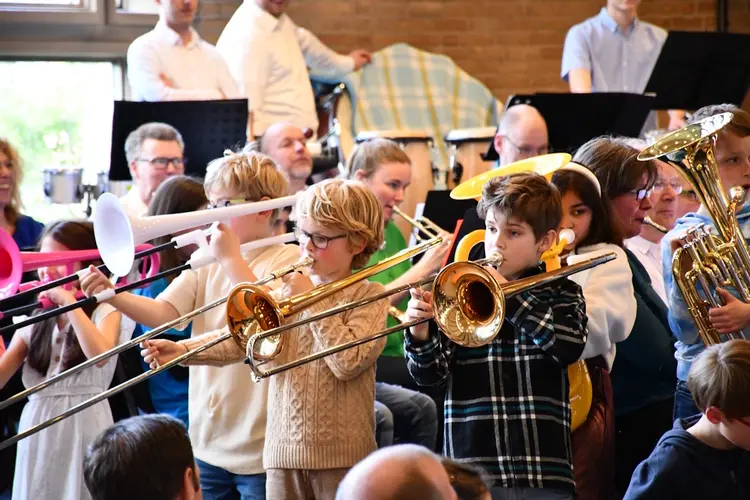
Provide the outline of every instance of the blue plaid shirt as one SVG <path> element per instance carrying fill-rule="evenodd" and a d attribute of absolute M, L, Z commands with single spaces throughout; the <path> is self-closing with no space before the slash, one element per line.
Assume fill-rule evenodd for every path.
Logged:
<path fill-rule="evenodd" d="M 562 279 L 506 299 L 505 321 L 499 335 L 488 345 L 477 348 L 461 347 L 432 329 L 428 342 L 417 344 L 406 334 L 405 349 L 409 371 L 421 386 L 448 382 L 445 403 L 444 453 L 451 458 L 480 467 L 494 480 L 496 486 L 513 487 L 549 488 L 575 492 L 570 437 L 571 416 L 567 367 L 579 359 L 586 341 L 586 322 L 585 302 L 580 287 L 568 279 Z M 541 273 L 540 267 L 532 270 L 527 275 Z"/>

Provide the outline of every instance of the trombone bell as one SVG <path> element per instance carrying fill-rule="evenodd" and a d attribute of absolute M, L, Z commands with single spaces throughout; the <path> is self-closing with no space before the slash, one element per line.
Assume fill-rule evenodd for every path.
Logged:
<path fill-rule="evenodd" d="M 277 327 L 281 325 L 283 314 L 277 303 L 268 292 L 261 287 L 249 284 L 239 286 L 232 291 L 226 313 L 227 324 L 235 342 L 246 352 L 248 338 L 257 333 Z M 266 361 L 274 358 L 280 354 L 281 344 L 280 335 L 275 335 L 264 339 L 255 345 L 254 352 L 254 359 Z"/>
<path fill-rule="evenodd" d="M 435 320 L 442 331 L 454 342 L 465 347 L 478 347 L 491 342 L 500 331 L 504 318 L 504 309 L 505 297 L 502 289 L 493 276 L 481 266 L 471 262 L 458 262 L 445 267 L 435 279 L 433 290 L 433 309 Z"/>

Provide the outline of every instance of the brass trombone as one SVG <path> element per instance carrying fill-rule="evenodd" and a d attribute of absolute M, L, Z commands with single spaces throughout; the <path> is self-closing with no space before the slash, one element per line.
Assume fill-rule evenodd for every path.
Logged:
<path fill-rule="evenodd" d="M 258 322 L 248 324 L 236 323 L 231 329 L 237 328 L 240 336 L 247 337 L 246 350 L 254 382 L 268 377 L 409 328 L 433 318 L 443 333 L 452 341 L 464 347 L 478 347 L 491 343 L 500 331 L 504 320 L 506 299 L 530 289 L 610 261 L 617 257 L 613 252 L 584 260 L 576 264 L 538 275 L 500 285 L 482 265 L 497 263 L 496 255 L 474 262 L 455 262 L 442 269 L 439 273 L 361 300 L 335 307 L 303 320 L 251 334 L 252 330 L 258 330 Z M 384 299 L 392 295 L 429 283 L 433 283 L 433 317 L 409 321 L 362 338 L 329 348 L 263 371 L 256 362 L 257 343 L 279 338 L 280 334 L 306 324 Z M 343 288 L 359 280 L 353 276 L 339 282 L 338 288 Z M 275 355 L 259 360 L 265 362 L 274 359 Z M 304 296 L 297 299 L 304 301 Z"/>
<path fill-rule="evenodd" d="M 710 215 L 718 234 L 712 234 L 701 225 L 691 229 L 681 239 L 683 245 L 673 254 L 672 269 L 675 281 L 685 301 L 703 342 L 708 345 L 722 342 L 721 335 L 711 324 L 707 309 L 723 305 L 713 293 L 716 288 L 734 287 L 740 294 L 744 302 L 750 302 L 750 249 L 736 218 L 736 209 L 745 203 L 745 190 L 739 186 L 731 187 L 729 200 L 723 190 L 714 153 L 716 139 L 719 131 L 729 123 L 734 115 L 730 113 L 722 113 L 701 120 L 666 135 L 638 155 L 638 160 L 645 161 L 666 157 L 672 165 L 689 183 Z M 728 334 L 726 338 L 744 338 L 741 331 Z M 699 285 L 703 295 L 698 290 Z"/>
<path fill-rule="evenodd" d="M 229 297 L 227 296 L 206 305 L 146 333 L 84 362 L 44 381 L 1 402 L 0 409 L 4 408 L 30 395 L 38 392 L 58 382 L 84 370 L 141 343 L 157 336 L 225 303 Z M 189 351 L 156 369 L 148 371 L 73 407 L 53 418 L 37 425 L 11 438 L 0 443 L 0 450 L 4 449 L 27 437 L 40 431 L 101 401 L 108 398 L 176 365 L 215 345 L 232 337 L 230 333 L 226 334 L 197 349 Z M 312 258 L 306 258 L 296 263 L 277 270 L 253 284 L 260 287 L 302 267 L 309 267 L 312 263 Z"/>

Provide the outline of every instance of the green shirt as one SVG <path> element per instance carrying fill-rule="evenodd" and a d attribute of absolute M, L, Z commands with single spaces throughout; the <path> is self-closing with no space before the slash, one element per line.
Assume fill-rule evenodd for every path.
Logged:
<path fill-rule="evenodd" d="M 384 248 L 372 255 L 368 265 L 372 265 L 381 261 L 399 252 L 407 247 L 406 242 L 399 228 L 391 221 L 385 226 L 385 243 Z M 397 279 L 411 268 L 411 260 L 406 260 L 370 278 L 370 281 L 377 282 L 385 285 Z M 403 340 L 404 336 L 403 332 L 398 332 L 388 336 L 386 346 L 382 354 L 386 356 L 400 357 L 404 357 Z M 398 308 L 403 311 L 406 309 L 409 298 L 407 296 L 398 304 Z M 388 315 L 387 324 L 388 327 L 396 326 L 399 322 L 394 318 Z"/>

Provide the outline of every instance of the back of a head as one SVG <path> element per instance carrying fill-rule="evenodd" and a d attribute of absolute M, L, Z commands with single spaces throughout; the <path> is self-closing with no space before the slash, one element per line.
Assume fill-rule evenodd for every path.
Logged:
<path fill-rule="evenodd" d="M 733 114 L 732 120 L 722 130 L 722 132 L 730 133 L 738 137 L 742 138 L 750 136 L 750 113 L 732 104 L 719 104 L 717 105 L 710 105 L 699 109 L 693 113 L 687 123 L 691 124 L 706 118 L 722 113 L 729 112 Z"/>
<path fill-rule="evenodd" d="M 364 251 L 354 257 L 352 264 L 355 269 L 365 266 L 371 257 L 382 245 L 384 237 L 383 209 L 372 191 L 359 182 L 339 179 L 329 179 L 310 186 L 300 197 L 297 202 L 297 220 L 307 219 L 325 227 L 338 229 L 347 233 L 349 244 L 353 248 L 365 243 Z"/>
<path fill-rule="evenodd" d="M 548 182 L 544 176 L 534 173 L 524 172 L 495 177 L 484 185 L 482 192 L 482 196 L 477 207 L 477 212 L 482 219 L 486 218 L 488 212 L 495 210 L 499 211 L 507 217 L 516 217 L 527 223 L 532 227 L 537 241 L 550 230 L 556 230 L 561 222 L 562 212 L 560 192 L 555 186 Z"/>
<path fill-rule="evenodd" d="M 546 128 L 546 121 L 538 110 L 534 107 L 527 104 L 518 104 L 508 108 L 502 115 L 498 127 L 499 133 L 505 135 L 518 126 L 523 122 L 529 122 Z"/>
<path fill-rule="evenodd" d="M 750 417 L 750 400 L 747 396 L 750 391 L 750 341 L 742 339 L 736 339 L 715 345 L 709 346 L 698 356 L 693 360 L 688 377 L 688 386 L 697 406 L 702 412 L 711 407 L 715 407 L 721 410 L 728 419 Z"/>
<path fill-rule="evenodd" d="M 183 138 L 177 129 L 168 124 L 159 122 L 151 122 L 142 125 L 130 133 L 126 139 L 124 148 L 127 162 L 131 164 L 134 160 L 140 156 L 140 152 L 143 142 L 149 139 L 160 141 L 176 141 L 184 152 L 185 147 Z"/>
<path fill-rule="evenodd" d="M 192 449 L 186 428 L 181 422 L 167 415 L 155 414 L 130 418 L 120 421 L 100 434 L 89 447 L 84 462 L 84 477 L 86 485 L 94 500 L 131 500 L 136 498 L 144 500 L 169 500 L 177 498 L 183 489 L 186 470 L 193 470 L 193 487 L 196 492 L 200 490 Z"/>
<path fill-rule="evenodd" d="M 450 485 L 448 477 L 437 456 L 425 448 L 414 445 L 397 445 L 378 450 L 354 466 L 347 474 L 338 487 L 336 500 L 409 500 L 413 499 L 428 500 L 451 500 L 456 498 Z"/>
<path fill-rule="evenodd" d="M 379 138 L 375 138 L 357 145 L 341 175 L 342 178 L 353 180 L 357 178 L 356 176 L 357 172 L 362 172 L 361 175 L 365 178 L 370 178 L 377 170 L 381 166 L 388 163 L 399 163 L 411 165 L 411 160 L 402 148 L 396 142 L 389 139 Z"/>

